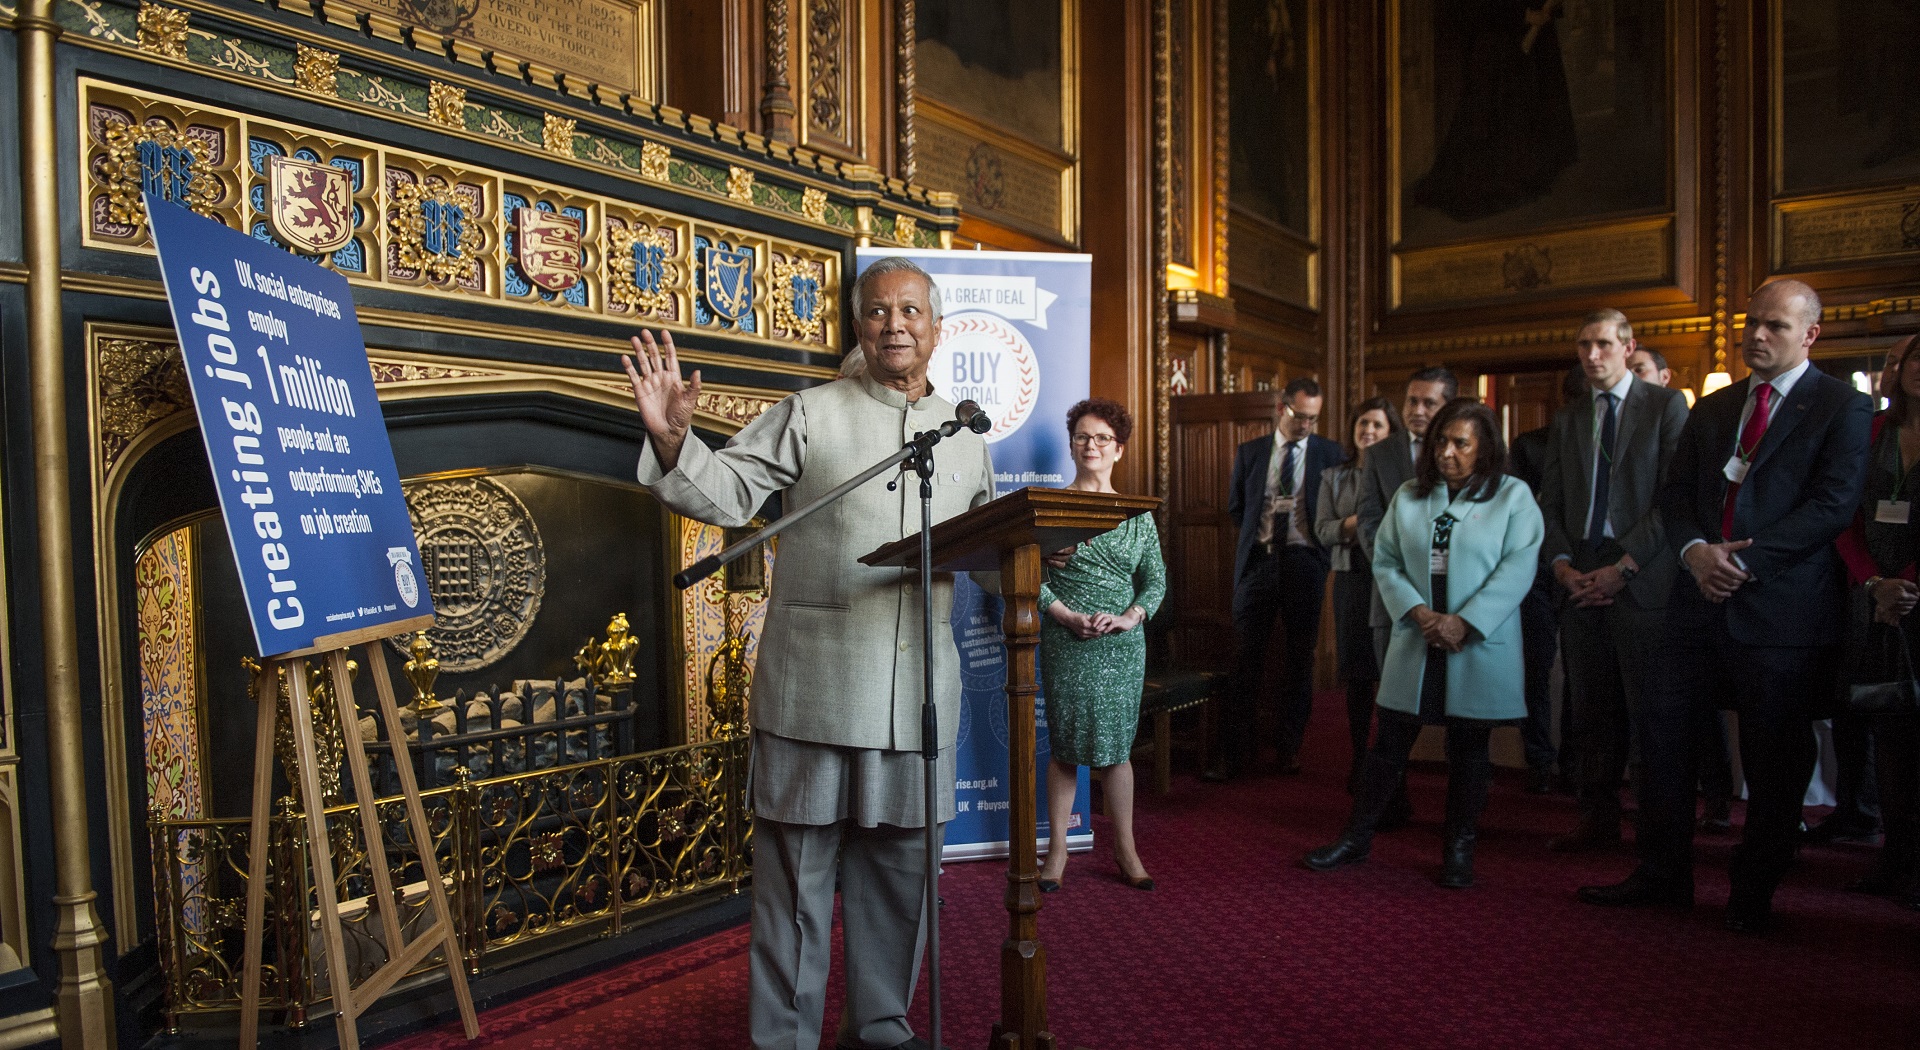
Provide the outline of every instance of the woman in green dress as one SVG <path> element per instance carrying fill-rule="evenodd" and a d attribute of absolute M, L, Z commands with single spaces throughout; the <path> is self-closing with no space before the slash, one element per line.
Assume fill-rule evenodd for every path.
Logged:
<path fill-rule="evenodd" d="M 1038 879 L 1042 892 L 1059 890 L 1067 860 L 1067 837 L 1081 764 L 1102 770 L 1106 805 L 1114 826 L 1114 856 L 1124 880 L 1139 890 L 1154 888 L 1135 848 L 1132 823 L 1134 778 L 1129 759 L 1138 722 L 1145 661 L 1144 625 L 1165 594 L 1165 572 L 1152 515 L 1142 514 L 1082 545 L 1049 557 L 1039 600 L 1043 612 L 1040 661 L 1051 753 L 1047 776 L 1051 842 Z M 1066 416 L 1077 474 L 1069 489 L 1112 493 L 1112 469 L 1122 457 L 1132 430 L 1132 418 L 1123 406 L 1107 399 L 1089 399 L 1076 403 Z"/>

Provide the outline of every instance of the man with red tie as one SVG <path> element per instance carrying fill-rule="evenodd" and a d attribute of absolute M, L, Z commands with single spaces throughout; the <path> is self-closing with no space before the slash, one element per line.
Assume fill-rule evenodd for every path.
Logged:
<path fill-rule="evenodd" d="M 1872 402 L 1849 385 L 1810 366 L 1809 355 L 1820 329 L 1820 301 L 1814 289 L 1796 280 L 1775 280 L 1755 291 L 1748 306 L 1742 353 L 1751 377 L 1700 400 L 1681 433 L 1660 498 L 1667 539 L 1677 549 L 1683 568 L 1674 587 L 1648 687 L 1647 713 L 1638 733 L 1645 766 L 1638 843 L 1640 865 L 1623 883 L 1582 888 L 1580 899 L 1595 905 L 1692 905 L 1692 846 L 1697 768 L 1694 734 L 1716 714 L 1714 700 L 1729 696 L 1739 717 L 1741 761 L 1750 793 L 1743 839 L 1731 858 L 1727 927 L 1741 933 L 1761 933 L 1770 927 L 1772 895 L 1795 857 L 1803 795 L 1817 756 L 1811 722 L 1826 715 L 1846 619 L 1846 573 L 1834 544 L 1858 507 L 1866 471 Z"/>

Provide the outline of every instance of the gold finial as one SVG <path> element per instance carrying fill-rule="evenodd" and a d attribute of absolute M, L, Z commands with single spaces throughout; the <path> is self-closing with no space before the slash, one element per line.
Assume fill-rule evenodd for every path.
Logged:
<path fill-rule="evenodd" d="M 601 644 L 591 635 L 574 656 L 573 662 L 582 676 L 598 676 L 601 659 Z"/>
<path fill-rule="evenodd" d="M 415 688 L 414 702 L 409 706 L 422 718 L 429 718 L 444 706 L 434 694 L 434 684 L 439 672 L 439 662 L 434 654 L 434 648 L 424 630 L 416 633 L 408 648 L 410 658 L 403 666 L 404 672 Z"/>
<path fill-rule="evenodd" d="M 632 666 L 640 642 L 631 635 L 627 615 L 623 612 L 614 614 L 608 625 L 606 642 L 600 647 L 600 665 L 603 685 L 614 688 L 621 688 L 634 682 Z"/>

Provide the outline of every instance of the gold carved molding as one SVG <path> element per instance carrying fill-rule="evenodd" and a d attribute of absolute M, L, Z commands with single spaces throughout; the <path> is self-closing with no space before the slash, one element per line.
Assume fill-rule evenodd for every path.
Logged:
<path fill-rule="evenodd" d="M 103 334 L 90 341 L 89 349 L 96 388 L 94 393 L 97 433 L 95 443 L 96 466 L 102 477 L 112 470 L 121 455 L 145 431 L 181 413 L 192 413 L 192 397 L 173 332 L 156 332 L 161 338 L 143 339 Z"/>
<path fill-rule="evenodd" d="M 186 58 L 186 44 L 189 26 L 189 12 L 142 0 L 138 12 L 138 45 L 140 49 L 163 57 L 181 60 Z"/>
<path fill-rule="evenodd" d="M 464 126 L 464 115 L 466 103 L 466 88 L 432 80 L 429 85 L 428 109 L 430 119 L 439 124 L 456 128 Z"/>
<path fill-rule="evenodd" d="M 140 192 L 156 178 L 167 196 L 238 229 L 265 236 L 276 229 L 269 170 L 292 159 L 345 172 L 352 189 L 327 217 L 345 238 L 324 254 L 306 255 L 356 283 L 383 285 L 414 293 L 491 301 L 525 309 L 572 312 L 833 352 L 839 348 L 840 257 L 830 250 L 663 212 L 641 211 L 619 198 L 578 192 L 375 143 L 320 135 L 279 121 L 129 90 L 81 77 L 82 136 L 76 166 L 83 203 L 82 242 L 93 249 L 150 253 Z M 577 271 L 560 286 L 534 284 L 524 268 L 549 260 L 526 257 L 515 236 L 518 210 L 529 207 L 567 216 L 581 230 L 569 269 Z M 776 193 L 756 181 L 754 170 L 736 165 L 715 192 L 755 206 Z M 777 265 L 798 261 L 816 268 L 821 294 L 795 299 L 773 276 Z M 661 235 L 671 252 L 640 257 L 615 234 L 643 226 Z M 722 296 L 700 272 L 716 251 L 745 281 Z M 572 119 L 549 114 L 543 130 L 549 147 L 571 150 L 581 142 Z M 664 296 L 647 311 L 613 292 L 631 282 Z M 671 159 L 665 146 L 642 152 L 643 175 L 665 177 Z M 438 95 L 443 117 L 456 118 L 464 104 L 451 87 Z M 774 314 L 783 297 L 804 324 L 774 325 Z M 829 207 L 794 192 L 793 211 Z"/>
<path fill-rule="evenodd" d="M 329 97 L 337 95 L 337 81 L 341 56 L 333 52 L 298 44 L 295 66 L 295 79 L 297 86 L 304 90 Z"/>
<path fill-rule="evenodd" d="M 573 118 L 563 118 L 551 113 L 544 114 L 542 134 L 543 148 L 548 152 L 572 157 L 574 150 L 574 138 L 577 127 L 577 120 Z"/>
<path fill-rule="evenodd" d="M 1461 352 L 1500 350 L 1537 346 L 1551 346 L 1563 349 L 1572 347 L 1580 329 L 1578 325 L 1568 327 L 1474 334 L 1433 338 L 1369 341 L 1367 354 L 1369 366 L 1415 363 Z M 1714 331 L 1714 318 L 1709 315 L 1633 322 L 1635 335 L 1642 339 L 1658 337 L 1708 333 Z"/>

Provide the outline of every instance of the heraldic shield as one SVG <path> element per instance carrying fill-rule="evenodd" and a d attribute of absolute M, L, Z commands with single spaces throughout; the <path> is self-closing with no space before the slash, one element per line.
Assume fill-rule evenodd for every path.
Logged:
<path fill-rule="evenodd" d="M 352 238 L 352 180 L 349 172 L 328 165 L 279 156 L 268 157 L 269 191 L 269 224 L 275 236 L 297 251 L 318 255 L 329 254 L 347 245 Z"/>
<path fill-rule="evenodd" d="M 748 314 L 752 307 L 752 287 L 753 253 L 751 249 L 729 249 L 708 246 L 704 251 L 704 295 L 713 312 L 728 321 L 737 323 Z"/>
<path fill-rule="evenodd" d="M 580 223 L 574 217 L 531 207 L 516 208 L 516 262 L 529 281 L 548 292 L 561 293 L 579 283 L 583 275 Z"/>

